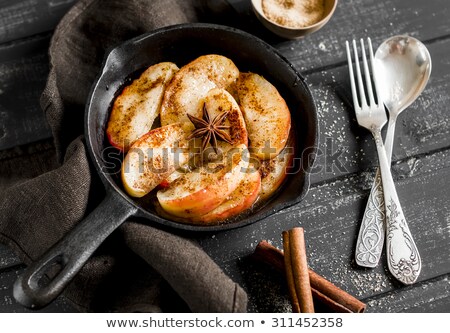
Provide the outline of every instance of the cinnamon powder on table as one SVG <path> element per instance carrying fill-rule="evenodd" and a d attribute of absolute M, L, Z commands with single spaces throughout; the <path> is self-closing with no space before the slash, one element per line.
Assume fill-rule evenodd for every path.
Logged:
<path fill-rule="evenodd" d="M 263 12 L 267 19 L 277 24 L 290 28 L 301 28 L 312 25 L 320 21 L 324 15 L 324 0 L 262 0 L 262 6 Z"/>

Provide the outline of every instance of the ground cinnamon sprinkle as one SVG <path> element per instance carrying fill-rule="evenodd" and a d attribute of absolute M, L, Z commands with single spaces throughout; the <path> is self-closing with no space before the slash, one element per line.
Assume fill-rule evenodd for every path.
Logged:
<path fill-rule="evenodd" d="M 277 24 L 291 28 L 300 28 L 312 25 L 320 21 L 324 15 L 324 0 L 262 0 L 262 6 L 263 12 L 267 19 Z"/>

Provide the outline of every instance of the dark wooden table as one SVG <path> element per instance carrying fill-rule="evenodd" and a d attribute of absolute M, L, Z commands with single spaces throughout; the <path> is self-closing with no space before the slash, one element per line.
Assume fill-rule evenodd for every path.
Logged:
<path fill-rule="evenodd" d="M 309 194 L 301 204 L 282 211 L 263 221 L 242 229 L 198 237 L 202 246 L 228 274 L 248 291 L 250 299 L 250 311 L 289 312 L 286 290 L 281 279 L 265 268 L 251 262 L 247 258 L 260 240 L 266 239 L 281 248 L 281 232 L 296 226 L 305 227 L 309 265 L 317 272 L 369 304 L 366 312 L 450 312 L 450 106 L 450 4 L 448 0 L 392 0 L 380 1 L 358 0 L 341 0 L 331 21 L 319 32 L 298 41 L 281 40 L 264 32 L 250 11 L 248 1 L 232 0 L 233 5 L 255 31 L 282 52 L 306 78 L 318 105 L 320 125 L 320 150 Z M 366 269 L 356 266 L 353 257 L 357 233 L 374 174 L 376 161 L 375 148 L 369 133 L 357 126 L 351 102 L 344 45 L 345 40 L 370 36 L 375 47 L 388 37 L 398 34 L 407 34 L 422 40 L 429 49 L 433 62 L 432 76 L 427 87 L 420 97 L 399 119 L 393 157 L 393 174 L 404 210 L 423 260 L 422 272 L 417 283 L 407 287 L 400 284 L 388 273 L 385 255 L 376 269 Z M 47 50 L 52 31 L 59 20 L 75 1 L 71 0 L 0 0 L 0 140 L 1 164 L 25 151 L 51 153 L 51 134 L 38 103 L 48 72 Z M 27 312 L 12 298 L 12 284 L 24 266 L 9 249 L 0 245 L 0 312 Z M 63 297 L 42 311 L 68 312 L 73 310 Z M 0 174 L 0 181 L 5 183 L 9 181 Z"/>

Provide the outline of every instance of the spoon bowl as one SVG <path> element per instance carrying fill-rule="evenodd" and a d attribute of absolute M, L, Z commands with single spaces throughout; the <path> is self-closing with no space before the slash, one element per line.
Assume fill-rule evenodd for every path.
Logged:
<path fill-rule="evenodd" d="M 393 36 L 382 43 L 377 50 L 375 56 L 375 63 L 377 70 L 377 78 L 379 82 L 379 92 L 384 103 L 389 110 L 391 117 L 395 116 L 412 104 L 424 89 L 430 76 L 431 70 L 431 57 L 425 45 L 415 38 L 408 36 Z"/>

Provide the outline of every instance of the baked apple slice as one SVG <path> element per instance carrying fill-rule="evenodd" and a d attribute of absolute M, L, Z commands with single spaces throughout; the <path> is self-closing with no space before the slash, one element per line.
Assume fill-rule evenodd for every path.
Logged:
<path fill-rule="evenodd" d="M 281 185 L 292 168 L 293 164 L 294 150 L 292 146 L 287 146 L 274 158 L 269 160 L 265 160 L 261 161 L 260 168 L 259 170 L 261 175 L 261 190 L 260 199 L 264 200 L 268 198 L 274 194 Z"/>
<path fill-rule="evenodd" d="M 252 73 L 241 73 L 237 81 L 236 86 L 240 107 L 246 122 L 251 152 L 259 158 L 263 160 L 272 158 L 278 155 L 285 146 L 288 139 L 291 125 L 291 117 L 289 109 L 285 101 L 274 86 L 260 75 Z"/>
<path fill-rule="evenodd" d="M 177 179 L 184 175 L 187 171 L 186 170 L 178 169 L 180 170 L 176 170 L 165 179 L 159 184 L 159 188 L 161 188 L 161 189 L 169 187 L 170 184 Z"/>
<path fill-rule="evenodd" d="M 106 131 L 109 142 L 115 147 L 126 152 L 135 141 L 150 130 L 155 120 L 159 114 L 163 93 L 167 84 L 178 70 L 178 68 L 175 64 L 168 62 L 163 62 L 150 67 L 142 73 L 140 77 L 124 88 L 121 94 L 115 100 L 111 112 Z"/>
<path fill-rule="evenodd" d="M 236 216 L 241 213 L 252 207 L 256 200 L 257 200 L 261 190 L 261 178 L 260 173 L 256 169 L 249 167 L 243 179 L 238 186 L 221 205 L 210 212 L 192 221 L 194 223 L 211 224 L 215 224 L 218 222 L 223 221 L 231 217 Z"/>
<path fill-rule="evenodd" d="M 177 217 L 190 218 L 201 216 L 206 214 L 216 208 L 225 201 L 228 197 L 238 186 L 244 177 L 249 164 L 249 153 L 245 145 L 241 145 L 229 151 L 220 163 L 209 163 L 176 179 L 168 187 L 157 192 L 157 198 L 162 208 L 169 214 Z"/>
<path fill-rule="evenodd" d="M 212 120 L 213 119 L 223 112 L 229 112 L 223 123 L 224 126 L 228 126 L 231 140 L 231 144 L 224 141 L 217 141 L 217 145 L 224 152 L 228 151 L 231 147 L 235 147 L 242 144 L 246 146 L 248 145 L 248 136 L 245 121 L 241 111 L 235 99 L 226 90 L 219 88 L 214 88 L 208 92 L 204 100 L 204 104 Z"/>
<path fill-rule="evenodd" d="M 239 70 L 231 60 L 223 56 L 213 54 L 201 56 L 181 68 L 173 78 L 165 91 L 161 107 L 161 123 L 163 126 L 171 123 L 189 121 L 187 114 L 201 118 L 204 99 L 208 92 L 214 88 L 226 88 L 230 85 L 235 82 L 239 75 Z"/>
<path fill-rule="evenodd" d="M 190 132 L 191 127 L 186 124 L 177 123 L 166 126 L 157 128 L 144 135 L 133 144 L 126 155 L 122 164 L 121 175 L 123 184 L 126 191 L 130 196 L 137 197 L 141 197 L 147 194 L 174 172 L 176 168 L 187 163 L 189 156 L 188 142 L 187 138 Z"/>

